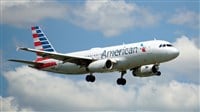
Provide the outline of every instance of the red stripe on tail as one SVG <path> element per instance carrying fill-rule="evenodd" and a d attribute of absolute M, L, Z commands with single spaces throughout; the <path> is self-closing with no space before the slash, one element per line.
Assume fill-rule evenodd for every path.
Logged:
<path fill-rule="evenodd" d="M 34 42 L 34 46 L 38 46 L 42 45 L 41 42 Z"/>
<path fill-rule="evenodd" d="M 35 30 L 35 27 L 31 27 L 32 30 Z"/>
<path fill-rule="evenodd" d="M 33 38 L 37 38 L 38 36 L 38 34 L 33 34 L 33 36 L 32 34 Z"/>

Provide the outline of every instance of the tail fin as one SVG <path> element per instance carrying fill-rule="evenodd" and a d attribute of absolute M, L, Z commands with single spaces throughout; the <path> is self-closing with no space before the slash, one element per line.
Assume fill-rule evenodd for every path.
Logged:
<path fill-rule="evenodd" d="M 49 41 L 47 37 L 39 26 L 35 26 L 31 28 L 32 30 L 32 35 L 34 42 L 35 49 L 46 51 L 51 52 L 57 52 L 55 50 Z M 42 57 L 37 55 L 37 57 L 36 61 L 39 60 L 44 59 Z"/>

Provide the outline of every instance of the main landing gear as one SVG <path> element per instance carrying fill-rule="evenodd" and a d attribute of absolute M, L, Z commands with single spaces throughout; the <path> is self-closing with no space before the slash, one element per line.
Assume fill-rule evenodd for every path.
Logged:
<path fill-rule="evenodd" d="M 126 74 L 126 71 L 122 71 L 121 73 L 121 77 L 116 80 L 118 81 L 116 81 L 118 85 L 125 85 L 126 83 L 126 79 L 123 78 L 124 74 Z M 91 72 L 89 76 L 88 74 L 85 79 L 86 79 L 87 82 L 94 82 L 95 81 L 95 77 Z"/>
<path fill-rule="evenodd" d="M 126 79 L 123 78 L 123 75 L 126 74 L 126 71 L 122 71 L 121 73 L 121 77 L 117 79 L 117 84 L 120 85 L 125 85 L 126 83 Z"/>
<path fill-rule="evenodd" d="M 87 82 L 94 82 L 95 81 L 95 77 L 94 74 L 93 76 L 91 72 L 89 76 L 88 74 L 85 79 L 86 79 Z"/>

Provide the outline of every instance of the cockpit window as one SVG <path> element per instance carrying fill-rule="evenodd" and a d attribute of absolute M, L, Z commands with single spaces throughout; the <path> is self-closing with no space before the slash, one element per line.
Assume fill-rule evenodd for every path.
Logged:
<path fill-rule="evenodd" d="M 172 47 L 174 45 L 168 44 L 161 44 L 160 43 L 159 48 L 164 47 Z"/>
<path fill-rule="evenodd" d="M 172 45 L 171 44 L 167 44 L 168 47 L 172 47 Z"/>

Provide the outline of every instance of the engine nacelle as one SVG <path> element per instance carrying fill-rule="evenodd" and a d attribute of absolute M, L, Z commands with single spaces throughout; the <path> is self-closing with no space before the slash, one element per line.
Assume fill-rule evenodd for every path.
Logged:
<path fill-rule="evenodd" d="M 111 60 L 107 59 L 101 59 L 103 60 L 98 60 L 93 62 L 89 64 L 88 68 L 90 72 L 105 72 L 111 70 L 112 70 L 113 66 L 113 62 Z"/>
<path fill-rule="evenodd" d="M 142 77 L 146 77 L 155 75 L 159 75 L 162 74 L 158 71 L 159 67 L 160 66 L 156 65 L 150 64 L 152 65 L 145 65 L 140 67 L 133 71 L 133 75 L 135 76 Z"/>

